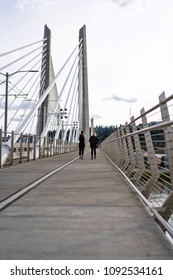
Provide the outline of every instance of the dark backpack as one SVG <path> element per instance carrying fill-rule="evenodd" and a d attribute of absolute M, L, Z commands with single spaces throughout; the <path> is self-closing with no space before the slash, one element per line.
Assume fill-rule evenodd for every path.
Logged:
<path fill-rule="evenodd" d="M 93 136 L 91 136 L 90 140 L 90 144 L 94 144 L 92 145 L 97 144 L 98 141 L 97 137 Z"/>
<path fill-rule="evenodd" d="M 80 135 L 79 140 L 80 143 L 84 143 L 85 141 L 84 135 Z"/>

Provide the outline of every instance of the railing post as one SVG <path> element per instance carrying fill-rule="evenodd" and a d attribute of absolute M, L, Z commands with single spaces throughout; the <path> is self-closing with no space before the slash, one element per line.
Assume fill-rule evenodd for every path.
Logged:
<path fill-rule="evenodd" d="M 14 131 L 12 131 L 11 138 L 11 156 L 10 163 L 12 166 L 14 162 L 13 159 L 14 143 Z"/>
<path fill-rule="evenodd" d="M 33 140 L 33 160 L 36 160 L 36 135 L 34 135 Z"/>
<path fill-rule="evenodd" d="M 19 163 L 22 163 L 22 143 L 23 137 L 23 133 L 21 133 L 20 136 L 20 151 L 19 156 L 20 154 L 19 159 Z"/>
<path fill-rule="evenodd" d="M 52 156 L 53 155 L 52 151 L 53 145 L 52 137 L 50 137 L 50 156 Z"/>
<path fill-rule="evenodd" d="M 171 183 L 172 189 L 173 191 L 173 133 L 172 126 L 165 128 L 164 131 L 164 132 L 166 147 L 168 161 L 170 176 Z M 173 192 L 171 192 L 167 199 L 165 201 L 160 209 L 158 209 L 158 210 L 165 220 L 169 220 L 169 218 L 172 214 L 173 208 Z M 169 121 L 170 119 L 168 108 L 166 102 L 164 102 L 165 98 L 165 93 L 163 92 L 159 97 L 160 105 L 162 120 L 164 122 Z"/>
<path fill-rule="evenodd" d="M 165 142 L 166 144 L 166 149 L 167 153 L 168 161 L 169 166 L 170 174 L 172 188 L 173 190 L 173 130 L 171 126 L 164 129 Z M 167 103 L 164 103 L 165 98 L 165 93 L 163 92 L 159 97 L 160 105 L 162 120 L 163 122 L 170 121 L 169 111 L 168 110 Z"/>
<path fill-rule="evenodd" d="M 122 141 L 124 156 L 125 161 L 121 167 L 122 171 L 125 172 L 126 172 L 127 169 L 130 163 L 129 156 L 128 148 L 127 143 L 127 141 L 125 137 L 123 137 Z M 121 132 L 122 136 L 125 136 L 125 129 L 123 125 L 122 128 Z"/>
<path fill-rule="evenodd" d="M 120 141 L 121 140 L 117 140 L 119 133 L 117 129 L 114 134 L 114 140 L 115 140 L 114 144 L 115 142 L 114 147 L 114 162 L 117 166 L 121 161 L 121 156 L 120 143 L 119 145 Z M 107 145 L 108 147 L 107 148 L 110 146 L 108 145 Z"/>
<path fill-rule="evenodd" d="M 31 160 L 30 159 L 30 134 L 28 134 L 27 148 L 27 161 Z"/>
<path fill-rule="evenodd" d="M 145 195 L 146 198 L 148 198 L 151 192 L 151 188 L 152 184 L 158 180 L 159 176 L 158 167 L 157 163 L 154 149 L 151 135 L 150 131 L 148 131 L 144 133 L 145 140 L 148 157 L 150 168 L 151 173 L 151 177 L 149 179 L 141 192 Z M 147 128 L 148 126 L 148 124 L 144 108 L 142 108 L 141 111 L 142 120 L 143 128 Z"/>
<path fill-rule="evenodd" d="M 49 157 L 49 138 L 47 136 L 46 140 L 47 148 L 47 157 Z"/>
<path fill-rule="evenodd" d="M 135 167 L 135 162 L 134 151 L 132 141 L 132 137 L 130 136 L 127 137 L 128 146 L 129 154 L 130 164 L 127 171 L 129 177 L 131 173 L 131 171 L 132 173 Z M 128 123 L 126 122 L 125 126 L 126 134 L 129 134 L 130 132 Z"/>
<path fill-rule="evenodd" d="M 45 147 L 46 139 L 44 135 L 43 146 L 43 158 L 45 158 Z"/>
<path fill-rule="evenodd" d="M 39 141 L 38 139 L 39 145 L 39 159 L 41 159 L 41 136 L 39 136 Z"/>
<path fill-rule="evenodd" d="M 142 151 L 140 142 L 139 137 L 138 133 L 137 135 L 136 133 L 134 136 L 134 143 L 136 154 L 136 166 L 137 170 L 136 173 L 132 179 L 133 180 L 136 182 L 137 181 L 140 179 L 145 169 L 144 162 L 143 152 Z M 134 117 L 131 118 L 132 131 L 135 132 L 137 131 L 136 125 L 134 119 Z"/>
<path fill-rule="evenodd" d="M 118 143 L 117 142 L 116 140 L 117 136 L 117 132 L 116 131 L 111 135 L 110 136 L 110 141 L 113 141 L 111 145 L 110 145 L 112 157 L 113 162 L 115 163 L 117 160 L 117 151 L 116 147 Z"/>
<path fill-rule="evenodd" d="M 118 139 L 118 143 L 119 149 L 117 150 L 118 160 L 117 164 L 118 166 L 122 166 L 122 165 L 124 162 L 124 153 L 123 148 L 122 139 Z M 120 138 L 121 138 L 121 132 L 119 128 L 117 131 L 117 137 Z"/>
<path fill-rule="evenodd" d="M 0 168 L 2 168 L 2 129 L 0 129 Z"/>

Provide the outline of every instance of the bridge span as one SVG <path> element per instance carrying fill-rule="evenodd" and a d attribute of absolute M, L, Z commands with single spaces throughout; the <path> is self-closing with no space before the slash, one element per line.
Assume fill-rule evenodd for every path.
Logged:
<path fill-rule="evenodd" d="M 160 259 L 173 259 L 173 249 L 172 245 L 146 206 L 132 188 L 129 183 L 111 163 L 102 151 L 98 148 L 96 160 L 91 160 L 89 151 L 86 152 L 83 160 L 78 158 L 77 151 L 66 153 L 60 155 L 5 168 L 0 170 L 1 183 L 0 194 L 1 199 L 0 206 L 1 210 L 0 217 L 0 259 L 4 259 L 8 260 L 13 259 L 36 259 L 41 260 L 48 259 L 93 259 L 97 260 L 102 259 L 133 259 L 145 259 L 149 260 Z"/>

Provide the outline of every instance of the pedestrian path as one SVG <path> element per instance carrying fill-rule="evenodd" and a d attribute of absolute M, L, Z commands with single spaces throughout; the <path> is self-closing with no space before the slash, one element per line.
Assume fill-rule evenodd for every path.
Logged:
<path fill-rule="evenodd" d="M 119 174 L 100 150 L 97 150 L 97 160 L 91 160 L 89 152 L 84 155 L 84 159 L 77 159 L 72 163 L 53 175 L 2 211 L 0 213 L 0 259 L 36 259 L 40 260 L 47 259 L 66 259 L 71 260 L 82 259 L 87 260 L 92 259 L 96 260 L 103 259 L 111 260 L 116 259 L 122 260 L 127 259 L 133 260 L 138 259 L 173 259 L 173 248 L 155 221 L 149 214 L 137 195 L 131 188 L 124 178 Z M 76 152 L 26 164 L 15 167 L 9 168 L 0 172 L 1 183 L 0 192 L 1 200 L 12 194 L 12 192 L 21 189 L 24 184 L 28 184 L 78 156 Z"/>

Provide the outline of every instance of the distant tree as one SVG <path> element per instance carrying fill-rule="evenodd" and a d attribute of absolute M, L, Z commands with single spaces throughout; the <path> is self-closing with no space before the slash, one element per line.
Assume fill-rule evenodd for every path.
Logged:
<path fill-rule="evenodd" d="M 116 128 L 115 126 L 96 126 L 95 129 L 96 132 L 99 140 L 99 144 L 102 142 L 117 129 Z"/>

